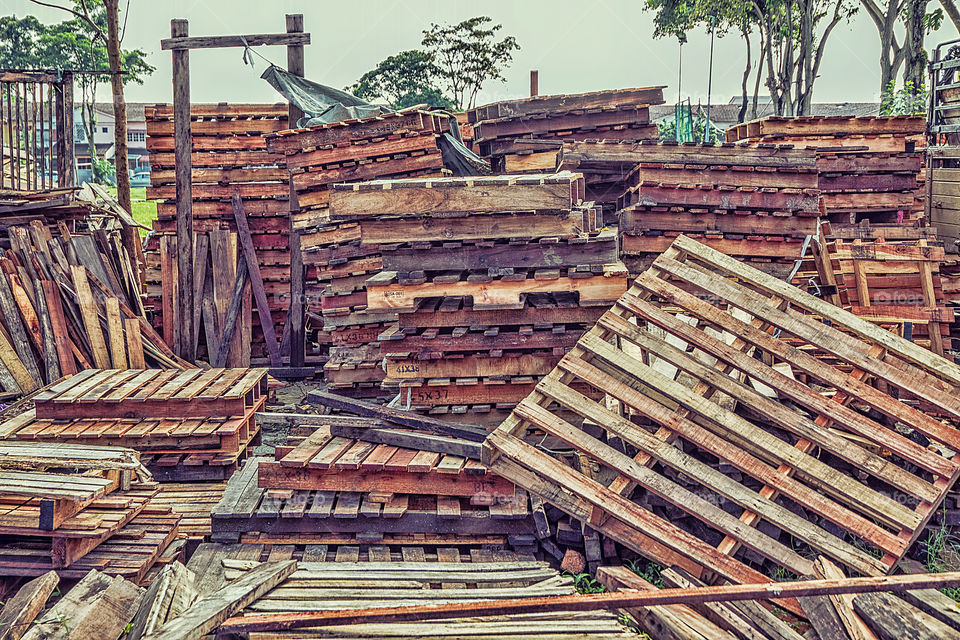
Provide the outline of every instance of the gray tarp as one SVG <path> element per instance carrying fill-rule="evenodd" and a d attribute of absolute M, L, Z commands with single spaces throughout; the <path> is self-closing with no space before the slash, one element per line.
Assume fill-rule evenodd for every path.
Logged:
<path fill-rule="evenodd" d="M 291 103 L 306 114 L 295 126 L 304 127 L 353 119 L 365 118 L 395 112 L 388 107 L 371 104 L 349 93 L 310 81 L 289 73 L 274 65 L 270 65 L 260 77 L 265 80 Z M 450 131 L 442 135 L 439 140 L 444 166 L 458 176 L 482 175 L 491 173 L 487 162 L 465 147 L 460 136 L 456 118 L 450 113 Z"/>

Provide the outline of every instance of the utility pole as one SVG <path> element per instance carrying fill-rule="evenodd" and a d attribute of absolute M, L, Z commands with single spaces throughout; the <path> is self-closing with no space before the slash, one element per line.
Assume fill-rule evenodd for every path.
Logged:
<path fill-rule="evenodd" d="M 712 79 L 714 42 L 716 15 L 715 11 L 711 13 L 711 25 L 710 32 L 711 36 L 710 45 L 709 63 L 708 84 L 708 96 L 706 108 L 706 119 L 703 139 L 705 143 L 712 143 L 711 110 Z"/>

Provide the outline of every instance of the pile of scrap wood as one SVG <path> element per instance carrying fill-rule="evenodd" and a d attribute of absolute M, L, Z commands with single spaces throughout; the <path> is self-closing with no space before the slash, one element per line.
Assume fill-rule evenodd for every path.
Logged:
<path fill-rule="evenodd" d="M 679 145 L 672 143 L 629 145 L 618 143 L 586 143 L 579 148 L 581 153 L 614 153 L 621 157 L 631 155 L 637 164 L 625 178 L 626 191 L 617 199 L 622 256 L 632 275 L 640 273 L 682 233 L 718 250 L 750 261 L 766 271 L 785 276 L 803 252 L 805 238 L 817 232 L 817 217 L 819 213 L 816 158 L 813 152 L 782 146 L 768 145 L 762 148 L 749 148 L 731 145 Z"/>
<path fill-rule="evenodd" d="M 785 143 L 816 150 L 817 160 L 825 217 L 831 221 L 835 230 L 867 221 L 874 225 L 909 226 L 923 226 L 923 156 L 925 121 L 924 116 L 847 117 L 804 116 L 800 117 L 771 117 L 742 124 L 727 130 L 727 141 L 754 146 Z"/>
<path fill-rule="evenodd" d="M 246 235 L 255 255 L 265 290 L 273 341 L 281 340 L 286 322 L 287 298 L 290 288 L 290 179 L 281 154 L 268 151 L 264 135 L 287 128 L 287 105 L 238 105 L 221 104 L 191 106 L 192 181 L 191 194 L 195 243 L 195 300 L 201 300 L 207 317 L 199 321 L 200 302 L 194 311 L 195 325 L 205 337 L 210 361 L 211 342 L 218 346 L 239 269 L 246 255 L 238 250 L 238 241 L 246 251 Z M 170 345 L 178 344 L 176 313 L 185 312 L 176 306 L 176 210 L 173 108 L 169 104 L 146 108 L 147 141 L 152 167 L 148 199 L 158 199 L 156 220 L 145 247 L 147 308 L 153 311 L 153 323 Z M 231 348 L 231 366 L 250 366 L 251 358 L 260 359 L 270 356 L 260 308 L 251 307 L 251 282 L 240 281 L 240 305 L 237 323 L 239 336 Z M 239 229 L 232 198 L 237 194 L 249 225 L 247 234 Z M 212 334 L 207 324 L 217 329 Z"/>
<path fill-rule="evenodd" d="M 868 242 L 836 240 L 814 247 L 812 257 L 804 259 L 792 282 L 811 293 L 928 348 L 940 355 L 952 349 L 951 326 L 955 320 L 953 308 L 946 305 L 940 266 L 944 258 L 943 247 L 931 245 L 927 240 L 888 242 L 879 240 Z"/>
<path fill-rule="evenodd" d="M 176 357 L 147 321 L 143 304 L 137 229 L 124 221 L 130 218 L 103 193 L 101 199 L 86 187 L 80 192 L 27 197 L 19 207 L 11 205 L 8 213 L 0 216 L 6 223 L 3 239 L 6 245 L 0 257 L 0 306 L 3 312 L 3 329 L 0 333 L 0 386 L 11 395 L 26 393 L 81 369 L 143 367 L 149 362 L 159 367 L 190 366 Z"/>
<path fill-rule="evenodd" d="M 663 103 L 663 86 L 566 95 L 538 96 L 525 99 L 499 102 L 475 108 L 467 112 L 469 121 L 474 124 L 474 139 L 481 155 L 490 158 L 496 173 L 514 173 L 554 171 L 563 140 L 640 140 L 657 138 L 657 126 L 650 121 L 649 106 Z M 594 180 L 592 175 L 587 174 L 588 199 L 603 203 L 615 199 L 619 192 L 607 197 L 602 196 L 609 188 L 604 179 Z"/>
<path fill-rule="evenodd" d="M 139 582 L 177 534 L 178 516 L 167 517 L 158 536 L 144 535 L 156 515 L 144 514 L 145 508 L 157 489 L 135 450 L 103 445 L 88 446 L 71 444 L 4 442 L 0 445 L 0 502 L 3 506 L 0 518 L 0 576 L 38 576 L 53 568 L 61 577 L 80 578 L 93 568 Z M 138 540 L 132 548 L 130 540 Z"/>
<path fill-rule="evenodd" d="M 878 577 L 891 571 L 917 539 L 960 473 L 954 454 L 960 444 L 959 367 L 919 345 L 681 235 L 634 284 L 484 442 L 482 463 L 494 472 L 539 495 L 574 518 L 660 566 L 679 566 L 698 578 L 712 573 L 732 583 L 762 583 L 781 573 L 814 576 L 817 567 L 810 558 L 822 554 L 852 573 Z M 607 395 L 600 402 L 576 388 L 585 384 Z M 546 434 L 564 443 L 540 448 Z M 556 405 L 576 414 L 574 418 L 558 415 Z M 789 601 L 781 606 L 800 613 Z"/>
<path fill-rule="evenodd" d="M 0 424 L 0 433 L 4 438 L 41 443 L 77 443 L 92 442 L 129 447 L 140 451 L 143 464 L 160 480 L 223 480 L 238 468 L 251 444 L 255 444 L 260 430 L 253 416 L 266 402 L 266 369 L 198 369 L 185 370 L 129 369 L 87 370 L 49 386 L 32 397 L 30 408 Z"/>
<path fill-rule="evenodd" d="M 361 243 L 358 226 L 349 218 L 331 220 L 328 207 L 332 184 L 389 177 L 441 176 L 444 165 L 437 137 L 450 127 L 448 114 L 412 108 L 385 115 L 280 132 L 268 137 L 268 148 L 284 155 L 296 195 L 298 210 L 294 214 L 294 227 L 298 230 L 306 269 L 304 289 L 310 327 L 315 327 L 317 348 L 307 361 L 317 363 L 326 355 L 331 366 L 344 365 L 344 371 L 361 372 L 344 374 L 349 380 L 330 380 L 335 384 L 377 394 L 382 377 L 364 364 L 372 361 L 358 353 L 383 328 L 384 314 L 367 314 L 363 281 L 382 267 L 378 242 Z"/>
<path fill-rule="evenodd" d="M 360 244 L 379 242 L 384 270 L 365 281 L 367 312 L 397 312 L 400 319 L 379 333 L 379 351 L 371 355 L 377 374 L 382 357 L 386 360 L 384 387 L 399 393 L 403 405 L 435 413 L 482 413 L 464 419 L 475 424 L 500 421 L 495 409 L 505 409 L 527 394 L 556 361 L 626 287 L 626 272 L 616 258 L 616 240 L 612 233 L 599 233 L 597 207 L 583 201 L 582 176 L 567 172 L 555 174 L 461 178 L 385 180 L 333 187 L 329 212 L 333 219 L 347 218 L 359 221 Z M 332 382 L 333 367 L 343 367 L 331 360 L 324 370 Z"/>

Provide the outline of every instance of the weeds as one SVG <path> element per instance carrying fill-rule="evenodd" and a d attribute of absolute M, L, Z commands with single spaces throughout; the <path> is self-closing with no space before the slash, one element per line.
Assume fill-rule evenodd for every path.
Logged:
<path fill-rule="evenodd" d="M 575 587 L 578 593 L 583 594 L 597 593 L 606 592 L 606 587 L 591 577 L 589 573 L 571 574 L 565 571 L 565 574 L 573 578 Z"/>
<path fill-rule="evenodd" d="M 960 564 L 960 545 L 956 542 L 944 523 L 936 532 L 929 535 L 927 542 L 927 554 L 926 569 L 932 573 L 941 573 L 955 570 Z M 955 601 L 960 602 L 960 587 L 946 587 L 941 589 L 943 593 Z"/>
<path fill-rule="evenodd" d="M 629 560 L 625 562 L 625 566 L 633 572 L 658 588 L 665 588 L 665 583 L 661 575 L 663 568 L 659 565 L 655 563 L 648 563 L 645 569 L 641 569 L 636 562 Z"/>

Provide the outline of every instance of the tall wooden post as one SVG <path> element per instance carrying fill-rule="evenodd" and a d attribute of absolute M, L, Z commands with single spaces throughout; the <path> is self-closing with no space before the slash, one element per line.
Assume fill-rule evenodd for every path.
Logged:
<path fill-rule="evenodd" d="M 196 358 L 195 347 L 196 343 L 193 339 L 193 283 L 194 275 L 192 196 L 192 146 L 190 114 L 191 110 L 190 93 L 189 50 L 184 47 L 172 50 L 173 76 L 174 141 L 175 165 L 178 290 L 178 309 L 174 348 L 180 357 L 192 363 Z M 189 33 L 188 20 L 174 19 L 171 23 L 171 38 L 187 37 Z"/>
<path fill-rule="evenodd" d="M 294 212 L 300 210 L 292 179 L 290 185 L 290 298 L 290 306 L 287 320 L 290 324 L 290 357 L 289 364 L 291 368 L 303 367 L 305 362 L 304 273 L 300 233 L 294 226 Z M 300 77 L 305 76 L 303 45 L 288 45 L 287 50 L 287 64 L 289 72 Z M 288 33 L 303 33 L 303 14 L 298 14 L 286 15 L 286 29 Z M 302 111 L 291 103 L 288 112 L 288 127 L 295 128 L 299 119 L 304 115 Z"/>
<path fill-rule="evenodd" d="M 530 97 L 534 97 L 538 96 L 538 70 L 530 70 Z"/>
<path fill-rule="evenodd" d="M 72 72 L 63 72 L 61 78 L 61 82 L 57 85 L 55 100 L 56 104 L 57 138 L 57 157 L 58 187 L 71 187 L 75 186 L 74 159 L 74 117 L 73 76 Z"/>

